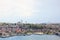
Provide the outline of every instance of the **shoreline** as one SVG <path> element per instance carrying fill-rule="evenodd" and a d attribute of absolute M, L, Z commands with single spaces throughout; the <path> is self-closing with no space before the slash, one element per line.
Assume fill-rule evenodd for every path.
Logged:
<path fill-rule="evenodd" d="M 59 35 L 53 34 L 45 34 L 41 32 L 34 32 L 36 33 L 28 34 L 20 34 L 16 35 L 18 34 L 14 35 L 10 35 L 8 36 L 6 35 L 0 36 L 0 38 L 5 38 L 17 36 L 25 36 L 36 35 L 53 35 L 60 36 L 60 33 Z"/>

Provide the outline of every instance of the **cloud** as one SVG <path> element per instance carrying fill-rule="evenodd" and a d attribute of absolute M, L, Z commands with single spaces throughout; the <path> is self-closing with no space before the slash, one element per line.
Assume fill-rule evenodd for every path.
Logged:
<path fill-rule="evenodd" d="M 33 6 L 33 0 L 0 0 L 0 18 L 4 17 L 2 18 L 14 16 L 21 17 L 19 16 L 23 17 L 28 16 L 28 17 L 32 15 L 32 12 L 33 8 L 32 10 Z"/>

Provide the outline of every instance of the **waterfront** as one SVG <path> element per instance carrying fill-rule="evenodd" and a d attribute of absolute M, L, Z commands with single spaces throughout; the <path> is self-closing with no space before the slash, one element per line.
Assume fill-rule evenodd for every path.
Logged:
<path fill-rule="evenodd" d="M 28 36 L 16 36 L 5 38 L 0 38 L 0 40 L 60 40 L 60 37 L 55 35 L 32 35 Z"/>

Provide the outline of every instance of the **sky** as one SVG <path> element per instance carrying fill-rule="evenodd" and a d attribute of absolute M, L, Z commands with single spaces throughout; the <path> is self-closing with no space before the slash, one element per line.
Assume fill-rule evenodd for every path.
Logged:
<path fill-rule="evenodd" d="M 0 22 L 12 22 L 10 23 L 15 22 L 17 22 L 23 20 L 23 22 L 32 23 L 60 23 L 60 0 L 0 0 Z"/>

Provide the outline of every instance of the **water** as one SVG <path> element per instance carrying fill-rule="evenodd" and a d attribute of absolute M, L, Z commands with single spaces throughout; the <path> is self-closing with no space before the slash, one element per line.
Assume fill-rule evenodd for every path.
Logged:
<path fill-rule="evenodd" d="M 55 35 L 33 35 L 29 36 L 17 36 L 6 38 L 0 38 L 0 40 L 60 40 L 60 37 Z"/>

